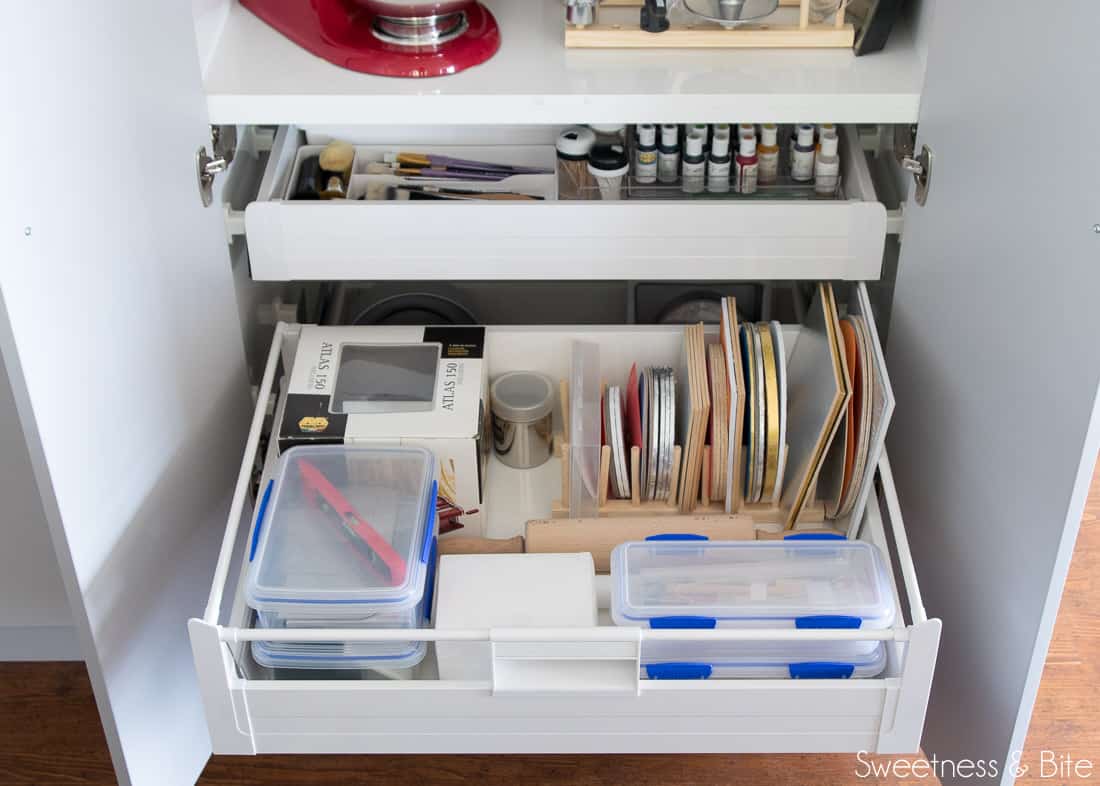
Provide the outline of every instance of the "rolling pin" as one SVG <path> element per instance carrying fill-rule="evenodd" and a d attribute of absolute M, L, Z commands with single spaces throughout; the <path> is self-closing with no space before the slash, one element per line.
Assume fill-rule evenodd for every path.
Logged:
<path fill-rule="evenodd" d="M 439 540 L 438 549 L 440 555 L 469 554 L 524 553 L 524 539 L 521 535 L 506 539 L 471 538 L 453 537 Z"/>
<path fill-rule="evenodd" d="M 624 542 L 644 540 L 652 535 L 671 534 L 692 534 L 705 536 L 712 540 L 754 540 L 756 536 L 753 519 L 748 515 L 736 514 L 732 515 L 697 515 L 618 518 L 557 519 L 528 521 L 526 527 L 526 549 L 528 553 L 567 553 L 587 551 L 591 553 L 598 573 L 607 573 L 610 569 L 610 554 L 614 547 Z"/>

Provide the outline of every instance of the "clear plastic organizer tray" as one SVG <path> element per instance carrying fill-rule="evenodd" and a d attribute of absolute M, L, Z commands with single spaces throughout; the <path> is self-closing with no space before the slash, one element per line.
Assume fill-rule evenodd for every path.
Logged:
<path fill-rule="evenodd" d="M 260 612 L 276 612 L 285 620 L 330 622 L 337 619 L 358 620 L 383 612 L 391 625 L 415 626 L 412 611 L 422 601 L 434 538 L 435 511 L 434 456 L 422 447 L 305 446 L 292 448 L 283 455 L 262 497 L 250 548 L 246 593 L 247 605 Z"/>
<path fill-rule="evenodd" d="M 680 539 L 625 543 L 615 548 L 611 557 L 612 594 L 611 614 L 618 625 L 676 629 L 728 627 L 787 628 L 845 628 L 886 629 L 894 623 L 896 602 L 883 557 L 873 544 L 841 540 L 794 540 L 770 542 L 718 542 Z"/>

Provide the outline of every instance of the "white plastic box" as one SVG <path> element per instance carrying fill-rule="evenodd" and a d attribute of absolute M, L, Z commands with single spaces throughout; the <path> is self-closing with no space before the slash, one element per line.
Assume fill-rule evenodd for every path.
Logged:
<path fill-rule="evenodd" d="M 439 570 L 438 611 L 435 622 L 436 630 L 458 630 L 501 627 L 526 628 L 595 628 L 598 620 L 593 560 L 589 553 L 549 554 L 523 554 L 448 555 L 441 558 Z M 491 644 L 483 641 L 437 641 L 435 645 L 440 680 L 491 680 Z"/>

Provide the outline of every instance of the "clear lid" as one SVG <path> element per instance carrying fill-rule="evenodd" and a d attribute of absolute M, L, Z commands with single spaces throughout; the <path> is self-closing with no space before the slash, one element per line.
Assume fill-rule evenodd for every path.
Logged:
<path fill-rule="evenodd" d="M 611 560 L 612 593 L 611 612 L 616 624 L 660 628 L 752 627 L 763 628 L 843 628 L 886 629 L 894 623 L 896 605 L 891 582 L 882 556 L 872 544 L 855 541 L 818 541 L 732 542 L 692 540 L 656 540 L 621 544 L 613 550 Z"/>
<path fill-rule="evenodd" d="M 541 373 L 524 371 L 516 371 L 506 373 L 495 379 L 491 386 L 491 409 L 494 415 L 514 423 L 529 423 L 539 420 L 552 412 L 555 399 L 555 384 L 551 378 Z"/>
<path fill-rule="evenodd" d="M 383 606 L 390 610 L 417 605 L 423 594 L 435 524 L 434 456 L 420 447 L 333 446 L 298 446 L 284 453 L 260 501 L 251 541 L 246 596 L 249 605 L 259 611 L 275 611 L 287 616 L 324 618 L 374 612 Z"/>

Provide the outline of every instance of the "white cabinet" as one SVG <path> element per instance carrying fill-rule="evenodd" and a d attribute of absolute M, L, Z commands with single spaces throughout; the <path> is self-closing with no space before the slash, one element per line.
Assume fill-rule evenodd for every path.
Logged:
<path fill-rule="evenodd" d="M 3 66 L 10 79 L 9 148 L 37 152 L 16 158 L 2 209 L 0 350 L 12 379 L 24 434 L 120 780 L 141 784 L 190 783 L 214 746 L 245 751 L 399 750 L 425 728 L 439 750 L 883 750 L 913 748 L 918 740 L 939 617 L 945 622 L 922 745 L 930 756 L 1003 761 L 1022 744 L 1098 444 L 1099 311 L 1097 151 L 1079 141 L 1100 124 L 1093 95 L 1097 66 L 1089 33 L 1100 25 L 1100 7 L 1073 3 L 1072 20 L 1012 15 L 979 3 L 923 3 L 919 26 L 900 30 L 883 53 L 856 60 L 847 52 L 567 52 L 558 45 L 559 3 L 489 0 L 504 29 L 504 49 L 485 66 L 430 83 L 387 80 L 341 71 L 299 51 L 230 0 L 158 3 L 130 1 L 110 5 L 28 6 L 13 21 Z M 865 537 L 888 540 L 908 605 L 905 625 L 889 632 L 894 654 L 886 678 L 829 685 L 756 683 L 641 686 L 614 698 L 494 696 L 492 685 L 379 685 L 251 680 L 236 670 L 234 556 L 247 531 L 249 467 L 259 425 L 251 417 L 240 321 L 250 291 L 241 237 L 228 261 L 224 215 L 200 205 L 194 151 L 210 142 L 208 124 L 412 126 L 557 126 L 576 122 L 729 121 L 921 123 L 920 141 L 936 149 L 936 165 L 927 206 L 908 201 L 887 356 L 899 402 L 888 447 L 897 473 L 881 465 L 878 500 L 889 521 L 868 514 Z M 689 268 L 679 269 L 658 233 L 644 250 L 625 226 L 652 218 L 643 206 L 600 206 L 613 229 L 597 239 L 609 278 L 875 279 L 886 216 L 867 191 L 834 206 L 744 206 L 699 223 L 719 227 Z M 393 232 L 379 231 L 381 256 L 361 248 L 361 270 L 345 250 L 307 270 L 301 245 L 278 246 L 271 232 L 295 225 L 294 243 L 305 237 L 297 206 L 251 205 L 244 229 L 269 233 L 255 278 L 462 277 L 445 267 L 440 245 L 419 261 L 400 251 Z M 591 221 L 563 202 L 507 218 L 507 249 L 538 236 L 552 246 L 541 263 L 562 278 L 587 277 L 588 270 L 560 265 L 577 247 L 545 233 L 541 213 Z M 493 231 L 466 227 L 452 249 L 478 277 L 527 278 L 531 272 L 488 256 Z M 1023 155 L 1060 133 L 1066 150 L 1025 166 Z M 397 710 L 383 719 L 365 710 L 369 697 L 390 692 Z M 468 718 L 478 741 L 463 746 L 442 726 Z M 1042 59 L 1020 57 L 1014 41 L 1052 41 Z M 722 259 L 720 244 L 747 237 L 750 252 Z M 187 638 L 186 619 L 202 617 L 214 576 L 215 601 Z M 579 734 L 564 734 L 554 718 L 577 718 Z M 930 620 L 916 599 L 919 576 Z M 395 213 L 397 230 L 414 219 Z"/>
<path fill-rule="evenodd" d="M 0 366 L 0 445 L 4 446 L 0 456 L 0 497 L 3 501 L 3 511 L 0 515 L 0 660 L 71 660 L 80 658 L 71 614 L 36 487 L 10 385 L 4 368 Z"/>

